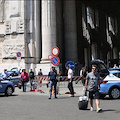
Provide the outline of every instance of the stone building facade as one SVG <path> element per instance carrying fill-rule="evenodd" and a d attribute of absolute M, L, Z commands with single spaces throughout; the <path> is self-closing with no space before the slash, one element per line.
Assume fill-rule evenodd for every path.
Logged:
<path fill-rule="evenodd" d="M 119 58 L 120 40 L 120 25 L 119 21 L 120 17 L 119 7 L 120 3 L 119 1 L 97 1 L 67 0 L 18 0 L 14 1 L 2 0 L 0 2 L 0 62 L 1 66 L 9 68 L 16 67 L 16 66 L 21 67 L 25 67 L 28 71 L 31 67 L 37 73 L 40 68 L 42 68 L 44 74 L 47 74 L 50 69 L 51 65 L 51 61 L 48 59 L 48 55 L 51 55 L 51 49 L 55 46 L 59 47 L 60 51 L 59 55 L 60 61 L 58 68 L 64 73 L 65 69 L 65 63 L 68 61 L 73 61 L 75 64 L 75 72 L 77 76 L 81 67 L 85 65 L 90 66 L 90 61 L 93 59 L 100 59 L 104 61 L 110 68 L 114 62 L 118 62 Z M 19 61 L 16 56 L 16 52 L 21 52 L 21 60 Z"/>

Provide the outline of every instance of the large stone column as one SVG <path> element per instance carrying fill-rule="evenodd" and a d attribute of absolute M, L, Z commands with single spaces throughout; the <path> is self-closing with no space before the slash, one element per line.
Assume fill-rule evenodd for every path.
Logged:
<path fill-rule="evenodd" d="M 64 3 L 64 28 L 65 32 L 64 30 L 65 42 L 65 61 L 66 61 L 70 60 L 76 62 L 78 61 L 77 50 L 77 34 L 76 30 L 77 32 L 76 27 L 76 9 L 75 11 L 76 7 L 75 4 L 75 0 L 65 0 Z"/>
<path fill-rule="evenodd" d="M 55 2 L 55 0 L 42 0 L 42 59 L 41 63 L 48 62 L 48 55 L 52 54 L 51 53 L 51 51 L 52 47 L 56 46 L 56 10 L 55 5 L 56 7 Z"/>
<path fill-rule="evenodd" d="M 33 27 L 35 35 L 34 38 L 35 36 L 35 48 L 36 48 L 35 52 L 35 56 L 36 60 L 35 58 L 35 63 L 39 63 L 40 62 L 41 54 L 41 40 L 40 33 L 41 35 L 40 24 L 40 0 L 35 0 L 34 3 L 34 27 Z"/>

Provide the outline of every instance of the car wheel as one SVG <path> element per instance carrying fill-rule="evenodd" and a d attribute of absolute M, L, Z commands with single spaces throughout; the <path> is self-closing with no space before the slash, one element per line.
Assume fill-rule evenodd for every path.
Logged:
<path fill-rule="evenodd" d="M 109 93 L 109 97 L 113 99 L 117 99 L 120 98 L 120 89 L 117 87 L 113 87 L 115 88 L 111 88 Z"/>
<path fill-rule="evenodd" d="M 6 89 L 5 95 L 10 96 L 12 95 L 13 91 L 13 90 L 11 86 L 8 86 Z"/>

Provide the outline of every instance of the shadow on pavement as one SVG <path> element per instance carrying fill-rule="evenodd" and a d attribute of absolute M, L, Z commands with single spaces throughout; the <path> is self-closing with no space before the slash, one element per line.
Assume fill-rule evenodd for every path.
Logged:
<path fill-rule="evenodd" d="M 67 96 L 60 96 L 62 97 L 58 97 L 58 99 L 68 99 L 72 97 Z"/>
<path fill-rule="evenodd" d="M 119 99 L 114 99 L 107 97 L 103 98 L 101 98 L 99 99 L 106 100 L 117 100 Z"/>
<path fill-rule="evenodd" d="M 0 95 L 0 98 L 5 97 L 15 97 L 19 95 L 15 94 L 14 95 L 8 96 L 4 95 Z"/>
<path fill-rule="evenodd" d="M 105 109 L 107 110 L 102 110 L 101 113 L 104 112 L 115 111 L 117 110 L 111 109 Z"/>

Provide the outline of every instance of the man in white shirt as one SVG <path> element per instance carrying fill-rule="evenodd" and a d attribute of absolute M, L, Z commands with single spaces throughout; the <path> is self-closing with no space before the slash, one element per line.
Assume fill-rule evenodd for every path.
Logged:
<path fill-rule="evenodd" d="M 73 85 L 72 81 L 73 83 L 73 71 L 70 67 L 69 64 L 68 66 L 66 66 L 67 71 L 68 69 L 68 88 L 71 94 L 71 97 L 74 97 L 74 92 Z"/>

